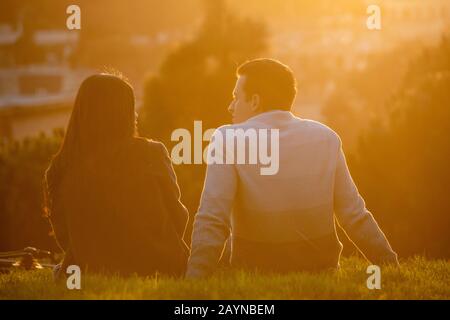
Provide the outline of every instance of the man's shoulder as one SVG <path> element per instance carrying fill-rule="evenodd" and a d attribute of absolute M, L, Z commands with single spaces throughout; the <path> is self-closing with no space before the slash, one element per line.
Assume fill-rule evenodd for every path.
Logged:
<path fill-rule="evenodd" d="M 323 123 L 316 120 L 308 119 L 299 119 L 300 121 L 298 122 L 302 125 L 307 127 L 312 130 L 321 131 L 332 135 L 336 135 L 335 131 L 328 126 Z"/>
<path fill-rule="evenodd" d="M 244 123 L 230 124 L 223 125 L 217 128 L 215 132 L 218 132 L 225 133 L 230 130 L 246 129 L 253 128 L 255 127 L 246 122 L 242 122 Z"/>
<path fill-rule="evenodd" d="M 249 129 L 251 130 L 258 129 L 253 126 L 244 122 L 244 123 L 233 124 L 229 124 L 223 125 L 217 128 L 216 129 L 213 134 L 213 139 L 217 138 L 219 136 L 223 139 L 228 139 L 228 137 L 236 137 L 242 133 L 245 134 Z"/>
<path fill-rule="evenodd" d="M 307 131 L 314 134 L 333 140 L 340 141 L 340 138 L 338 134 L 332 129 L 326 125 L 318 121 L 309 119 L 299 119 L 298 126 L 302 127 Z"/>
<path fill-rule="evenodd" d="M 291 123 L 286 128 L 295 132 L 298 130 L 309 133 L 307 134 L 318 136 L 325 139 L 334 141 L 340 143 L 341 140 L 338 134 L 332 129 L 328 126 L 318 121 L 309 119 L 294 117 Z M 254 128 L 253 124 L 249 122 L 242 122 L 244 123 L 222 125 L 216 129 L 214 135 L 220 134 L 225 137 L 227 132 L 232 131 L 236 132 L 236 130 L 245 130 Z"/>

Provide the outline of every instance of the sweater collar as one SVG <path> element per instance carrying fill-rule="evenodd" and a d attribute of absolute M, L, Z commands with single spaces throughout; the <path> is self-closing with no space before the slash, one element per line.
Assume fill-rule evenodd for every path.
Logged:
<path fill-rule="evenodd" d="M 256 123 L 254 122 L 269 124 L 281 124 L 291 120 L 295 118 L 295 116 L 290 111 L 278 110 L 269 110 L 271 111 L 264 112 L 250 118 L 246 121 L 243 123 L 247 124 Z"/>

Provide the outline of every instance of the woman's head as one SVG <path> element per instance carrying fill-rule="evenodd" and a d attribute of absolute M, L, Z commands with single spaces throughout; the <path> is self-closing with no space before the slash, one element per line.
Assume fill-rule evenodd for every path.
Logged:
<path fill-rule="evenodd" d="M 115 146 L 122 142 L 129 140 L 136 135 L 135 99 L 133 89 L 129 84 L 118 76 L 107 74 L 98 74 L 89 77 L 83 81 L 78 92 L 63 142 L 58 152 L 55 156 L 46 174 L 46 184 L 49 189 L 56 185 L 65 171 L 77 167 L 87 159 L 94 159 L 106 154 L 108 150 L 113 150 Z"/>
<path fill-rule="evenodd" d="M 122 140 L 134 136 L 136 129 L 136 123 L 134 99 L 134 93 L 132 87 L 126 82 L 117 76 L 106 74 L 99 74 L 88 77 L 80 86 L 76 99 L 67 131 L 64 144 L 69 143 L 75 143 L 79 145 L 79 150 L 81 154 L 103 149 Z"/>

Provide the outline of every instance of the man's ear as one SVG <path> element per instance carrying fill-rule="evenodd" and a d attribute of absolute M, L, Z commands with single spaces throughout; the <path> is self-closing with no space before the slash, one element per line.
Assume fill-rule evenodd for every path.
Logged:
<path fill-rule="evenodd" d="M 253 94 L 252 96 L 251 107 L 252 111 L 258 111 L 260 108 L 260 96 L 257 94 Z"/>

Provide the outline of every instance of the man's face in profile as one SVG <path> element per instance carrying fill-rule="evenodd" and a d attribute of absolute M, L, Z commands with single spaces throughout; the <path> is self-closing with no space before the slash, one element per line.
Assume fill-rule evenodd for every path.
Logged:
<path fill-rule="evenodd" d="M 245 87 L 246 76 L 240 76 L 237 80 L 235 87 L 233 91 L 233 99 L 231 103 L 228 108 L 228 110 L 232 116 L 232 120 L 234 124 L 244 122 L 257 114 L 256 110 L 257 106 L 254 99 L 248 96 L 245 90 L 244 85 Z"/>

